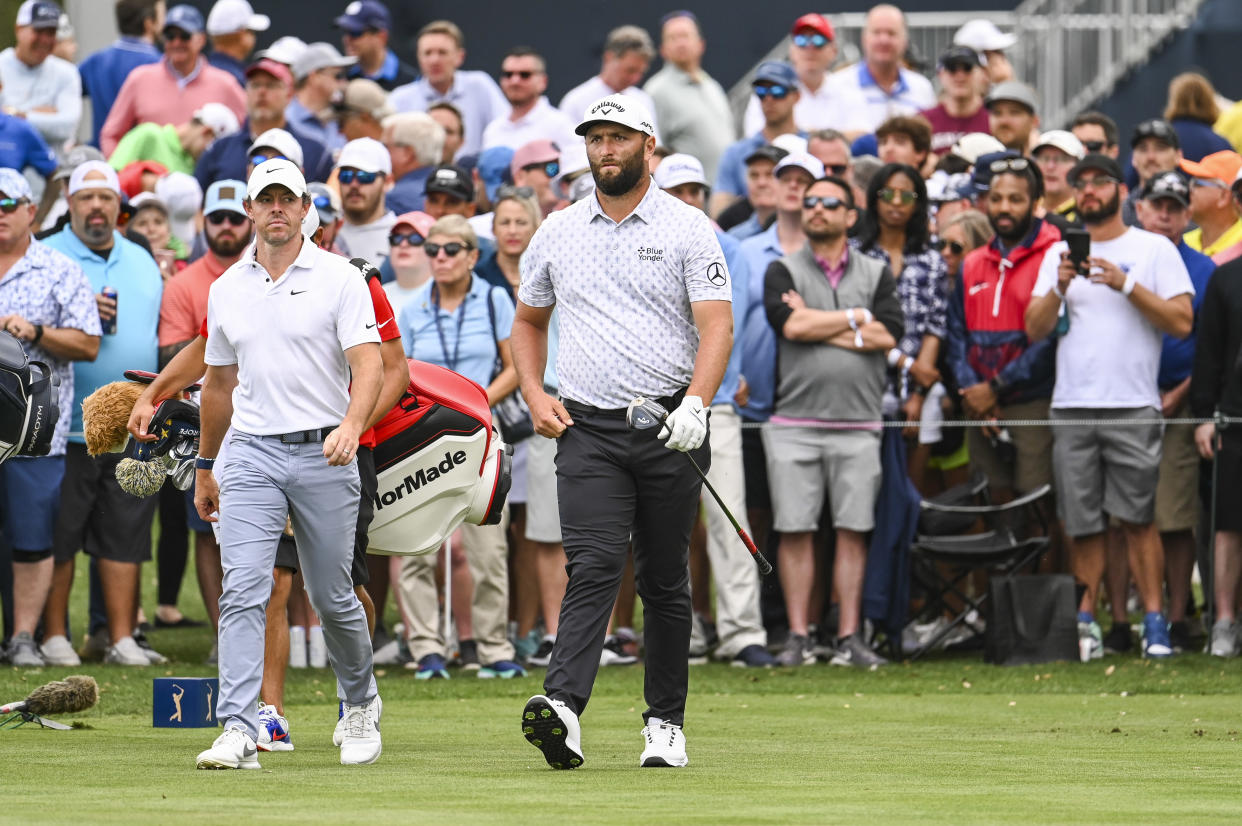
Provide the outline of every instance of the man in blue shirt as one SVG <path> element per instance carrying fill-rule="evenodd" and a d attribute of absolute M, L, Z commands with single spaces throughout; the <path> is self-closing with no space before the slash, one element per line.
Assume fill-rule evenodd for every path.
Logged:
<path fill-rule="evenodd" d="M 53 548 L 56 561 L 48 612 L 65 612 L 73 579 L 74 556 L 82 548 L 96 561 L 104 599 L 110 643 L 104 662 L 137 666 L 166 662 L 161 656 L 135 641 L 141 564 L 151 558 L 150 533 L 158 497 L 136 498 L 122 491 L 114 476 L 120 453 L 92 459 L 85 450 L 81 406 L 74 404 L 59 515 Z M 162 277 L 152 256 L 115 230 L 121 202 L 117 173 L 103 161 L 89 161 L 78 166 L 70 176 L 68 190 L 70 225 L 44 242 L 81 266 L 94 291 L 106 332 L 95 361 L 75 363 L 74 386 L 80 399 L 132 369 L 157 371 L 159 309 L 162 296 Z M 116 300 L 102 296 L 104 286 L 115 288 Z"/>
<path fill-rule="evenodd" d="M 417 75 L 414 69 L 398 59 L 388 46 L 391 18 L 388 8 L 378 0 L 353 0 L 334 22 L 335 26 L 343 31 L 343 43 L 345 54 L 357 57 L 358 62 L 347 70 L 348 78 L 362 77 L 374 81 L 386 91 L 391 91 L 399 86 L 412 82 Z"/>
<path fill-rule="evenodd" d="M 386 118 L 383 133 L 383 142 L 391 157 L 393 185 L 385 195 L 386 208 L 397 214 L 423 210 L 427 181 L 440 159 L 445 139 L 445 129 L 430 116 L 422 112 L 404 112 Z"/>
<path fill-rule="evenodd" d="M 1194 425 L 1165 425 L 1159 480 L 1156 493 L 1156 522 L 1164 548 L 1171 644 L 1175 651 L 1189 650 L 1190 642 L 1186 615 L 1195 558 L 1194 530 L 1198 524 L 1199 499 L 1198 494 L 1199 457 L 1194 441 Z M 1216 268 L 1211 258 L 1190 248 L 1182 238 L 1190 221 L 1188 184 L 1178 172 L 1167 172 L 1151 177 L 1142 189 L 1135 211 L 1145 230 L 1166 236 L 1176 245 L 1194 286 L 1192 305 L 1196 320 L 1194 331 L 1183 340 L 1164 334 L 1157 382 L 1161 397 L 1162 414 L 1167 418 L 1190 418 L 1189 392 L 1196 347 L 1197 321 L 1208 283 Z M 1109 556 L 1109 594 L 1125 593 L 1128 588 L 1128 568 L 1124 553 Z M 1114 561 L 1122 566 L 1124 573 L 1114 576 Z"/>
<path fill-rule="evenodd" d="M 114 44 L 87 57 L 79 66 L 83 93 L 90 99 L 92 112 L 92 145 L 99 146 L 100 131 L 125 80 L 134 68 L 159 61 L 163 55 L 153 42 L 164 25 L 165 0 L 119 0 L 114 8 L 120 37 Z"/>
<path fill-rule="evenodd" d="M 208 15 L 206 22 L 206 33 L 210 37 L 212 50 L 207 59 L 210 64 L 231 74 L 244 86 L 246 62 L 253 51 L 256 40 L 256 33 L 268 30 L 272 22 L 266 14 L 256 14 L 248 0 L 217 0 Z"/>
<path fill-rule="evenodd" d="M 38 132 L 26 120 L 0 112 L 0 168 L 23 170 L 27 167 L 33 167 L 45 178 L 49 178 L 57 170 L 57 161 L 53 152 Z"/>

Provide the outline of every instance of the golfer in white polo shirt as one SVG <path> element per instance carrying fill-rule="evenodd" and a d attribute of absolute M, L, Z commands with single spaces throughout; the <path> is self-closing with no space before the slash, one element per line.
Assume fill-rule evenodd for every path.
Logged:
<path fill-rule="evenodd" d="M 244 205 L 256 228 L 256 242 L 211 287 L 208 303 L 207 373 L 201 403 L 202 430 L 194 502 L 204 520 L 218 521 L 224 577 L 220 602 L 218 715 L 225 730 L 198 758 L 197 768 L 259 768 L 255 741 L 258 731 L 257 705 L 263 669 L 265 606 L 271 591 L 275 552 L 287 515 L 291 516 L 307 591 L 322 623 L 330 659 L 345 700 L 339 725 L 342 764 L 372 763 L 380 756 L 380 703 L 372 670 L 372 650 L 364 609 L 352 590 L 351 569 L 360 486 L 355 451 L 381 386 L 381 361 L 375 316 L 364 279 L 345 259 L 316 248 L 299 229 L 311 206 L 303 175 L 290 161 L 278 159 L 262 163 L 250 176 Z M 219 467 L 212 467 L 227 431 L 227 452 Z"/>

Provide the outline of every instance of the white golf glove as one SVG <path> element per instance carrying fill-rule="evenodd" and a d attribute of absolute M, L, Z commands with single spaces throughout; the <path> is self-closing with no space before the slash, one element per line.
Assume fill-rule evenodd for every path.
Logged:
<path fill-rule="evenodd" d="M 667 439 L 666 447 L 684 452 L 696 449 L 702 444 L 707 434 L 707 418 L 701 398 L 694 396 L 686 396 L 676 410 L 666 418 L 664 425 L 657 438 Z"/>

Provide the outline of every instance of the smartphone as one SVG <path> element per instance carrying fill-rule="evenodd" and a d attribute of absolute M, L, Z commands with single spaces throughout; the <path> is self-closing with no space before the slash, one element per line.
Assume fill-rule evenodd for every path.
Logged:
<path fill-rule="evenodd" d="M 1090 237 L 1088 231 L 1078 228 L 1071 227 L 1063 230 L 1062 237 L 1067 242 L 1070 258 L 1079 274 L 1084 276 L 1088 274 L 1087 261 L 1090 254 Z"/>

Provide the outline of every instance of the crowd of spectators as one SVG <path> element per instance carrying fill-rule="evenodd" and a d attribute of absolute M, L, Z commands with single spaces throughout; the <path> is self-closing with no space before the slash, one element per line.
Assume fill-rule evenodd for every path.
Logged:
<path fill-rule="evenodd" d="M 746 109 L 735 118 L 722 85 L 702 68 L 707 42 L 693 12 L 666 14 L 656 37 L 632 24 L 606 33 L 599 72 L 550 102 L 547 61 L 537 49 L 515 44 L 495 65 L 468 69 L 464 27 L 445 19 L 425 24 L 413 39 L 414 67 L 391 50 L 392 15 L 380 0 L 352 0 L 317 43 L 279 35 L 279 23 L 242 0 L 217 0 L 209 14 L 161 0 L 115 0 L 118 41 L 77 61 L 70 20 L 51 0 L 25 0 L 15 17 L 16 45 L 0 55 L 0 325 L 61 377 L 61 414 L 51 455 L 2 464 L 6 654 L 12 665 L 155 664 L 162 629 L 204 624 L 177 608 L 191 549 L 208 625 L 218 622 L 220 549 L 185 494 L 168 484 L 158 497 L 137 500 L 118 489 L 114 458 L 87 456 L 79 401 L 128 369 L 158 370 L 200 335 L 210 284 L 243 255 L 252 235 L 242 183 L 256 166 L 277 157 L 300 166 L 310 184 L 319 246 L 379 266 L 407 356 L 458 371 L 484 386 L 493 405 L 518 391 L 508 344 L 523 254 L 542 219 L 593 192 L 594 178 L 575 125 L 598 98 L 638 99 L 652 114 L 659 146 L 650 170 L 657 186 L 712 216 L 733 284 L 734 345 L 727 375 L 711 407 L 711 481 L 778 568 L 779 588 L 764 589 L 719 507 L 707 500 L 690 550 L 695 627 L 689 656 L 756 667 L 816 663 L 881 667 L 860 607 L 878 494 L 885 474 L 906 474 L 926 497 L 982 474 L 996 502 L 1051 484 L 1056 536 L 1044 568 L 1071 571 L 1085 589 L 1077 620 L 1089 656 L 1136 649 L 1130 617 L 1141 613 L 1141 654 L 1166 658 L 1200 644 L 1219 657 L 1242 652 L 1235 610 L 1242 571 L 1242 510 L 1229 507 L 1242 484 L 1242 435 L 1172 420 L 1242 414 L 1239 374 L 1242 223 L 1242 103 L 1224 108 L 1206 77 L 1185 72 L 1170 84 L 1167 105 L 1124 136 L 1109 116 L 1091 110 L 1045 131 L 1037 92 L 1021 80 L 1005 54 L 1017 41 L 984 18 L 963 25 L 927 76 L 911 65 L 905 14 L 885 3 L 868 12 L 858 61 L 846 65 L 831 18 L 811 12 L 792 21 L 787 59 L 759 63 Z M 534 434 L 517 444 L 507 514 L 499 526 L 463 526 L 445 554 L 369 561 L 377 664 L 403 663 L 423 680 L 500 661 L 547 665 L 566 581 L 556 499 L 555 442 Z M 292 666 L 324 664 L 322 635 L 296 576 L 287 596 Z M 617 602 L 601 665 L 634 663 L 641 654 L 631 585 Z M 1191 592 L 1197 542 L 1211 547 L 1213 621 L 1205 626 Z M 89 620 L 68 615 L 77 552 L 90 556 Z M 141 569 L 154 550 L 160 591 L 154 616 L 141 612 Z M 884 438 L 904 439 L 906 466 L 882 462 Z M 544 386 L 557 389 L 555 323 Z M 1202 514 L 1216 496 L 1218 535 L 1207 537 Z M 440 605 L 447 577 L 452 586 L 447 626 Z M 1200 484 L 1216 456 L 1216 485 Z"/>

